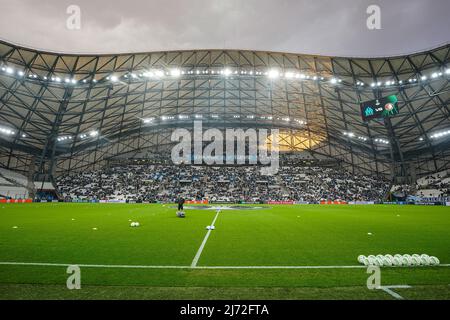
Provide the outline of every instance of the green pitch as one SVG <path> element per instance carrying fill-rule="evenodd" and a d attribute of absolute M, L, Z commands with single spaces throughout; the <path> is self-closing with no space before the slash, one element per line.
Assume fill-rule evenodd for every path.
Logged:
<path fill-rule="evenodd" d="M 2 204 L 0 208 L 0 299 L 40 298 L 59 299 L 315 299 L 394 299 L 391 295 L 381 290 L 368 290 L 366 286 L 367 274 L 365 268 L 342 268 L 342 266 L 358 266 L 357 255 L 421 253 L 437 256 L 443 264 L 450 264 L 450 209 L 445 207 L 417 206 L 327 206 L 313 205 L 277 206 L 256 210 L 222 210 L 217 217 L 214 229 L 205 242 L 206 228 L 216 216 L 215 210 L 186 210 L 187 216 L 183 219 L 177 218 L 171 205 L 150 204 L 76 204 L 51 203 L 46 204 Z M 450 266 L 434 267 L 414 267 L 381 268 L 381 285 L 408 285 L 412 288 L 395 289 L 404 299 L 450 299 Z M 69 264 L 81 265 L 81 290 L 68 290 L 66 269 Z M 333 266 L 333 268 L 291 268 L 308 266 Z M 130 221 L 138 221 L 141 227 L 131 228 Z M 198 262 L 191 267 L 197 254 Z M 277 267 L 256 269 L 252 267 Z"/>

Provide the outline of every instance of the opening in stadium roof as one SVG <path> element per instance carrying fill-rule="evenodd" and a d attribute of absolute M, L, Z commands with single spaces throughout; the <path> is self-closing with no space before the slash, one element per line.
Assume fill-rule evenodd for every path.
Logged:
<path fill-rule="evenodd" d="M 64 1 L 47 2 L 18 0 L 14 1 L 2 1 L 2 18 L 0 22 L 0 38 L 11 43 L 42 50 L 63 53 L 94 53 L 111 54 L 159 51 L 213 49 L 231 49 L 297 53 L 347 57 L 383 57 L 409 54 L 438 47 L 448 42 L 450 1 L 434 0 L 432 5 L 425 0 L 379 1 L 314 1 L 296 0 L 274 1 L 263 0 L 229 1 L 207 0 L 188 1 L 164 0 L 147 1 L 143 0 L 119 1 L 93 1 L 81 0 L 74 4 Z"/>

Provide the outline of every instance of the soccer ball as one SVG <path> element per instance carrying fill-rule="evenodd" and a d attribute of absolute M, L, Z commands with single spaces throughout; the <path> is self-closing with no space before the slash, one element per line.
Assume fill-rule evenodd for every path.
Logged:
<path fill-rule="evenodd" d="M 440 262 L 438 258 L 434 256 L 431 256 L 430 259 L 430 265 L 435 266 L 435 265 L 439 265 Z"/>
<path fill-rule="evenodd" d="M 375 260 L 376 260 L 378 266 L 383 266 L 384 264 L 384 258 L 381 258 L 377 256 Z"/>
<path fill-rule="evenodd" d="M 388 266 L 392 266 L 393 262 L 392 264 L 392 259 L 386 256 L 383 258 L 383 265 Z"/>
<path fill-rule="evenodd" d="M 357 259 L 359 263 L 363 263 L 366 258 L 364 255 L 359 255 Z"/>
<path fill-rule="evenodd" d="M 412 256 L 408 254 L 404 254 L 403 257 L 407 259 L 410 259 L 411 257 Z"/>
<path fill-rule="evenodd" d="M 415 256 L 412 256 L 411 259 L 411 265 L 416 266 L 420 265 L 420 258 Z"/>
<path fill-rule="evenodd" d="M 387 254 L 386 253 L 385 258 L 387 258 L 391 260 L 393 259 L 393 256 L 389 254 Z"/>
<path fill-rule="evenodd" d="M 397 257 L 393 257 L 392 262 L 393 265 L 396 266 L 401 266 L 402 264 L 401 260 L 399 260 L 401 259 Z"/>
<path fill-rule="evenodd" d="M 421 265 L 427 266 L 431 263 L 430 262 L 429 258 L 423 257 L 421 255 L 420 260 Z"/>
<path fill-rule="evenodd" d="M 410 265 L 410 261 L 409 261 L 408 257 L 403 256 L 400 260 L 401 261 L 401 265 L 405 266 L 409 266 Z"/>
<path fill-rule="evenodd" d="M 139 227 L 140 226 L 139 222 L 131 222 L 130 226 L 133 227 Z"/>

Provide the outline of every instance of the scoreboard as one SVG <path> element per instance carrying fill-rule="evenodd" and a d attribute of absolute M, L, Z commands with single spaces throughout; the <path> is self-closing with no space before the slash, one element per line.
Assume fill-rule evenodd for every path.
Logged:
<path fill-rule="evenodd" d="M 374 119 L 386 118 L 395 115 L 399 113 L 398 108 L 398 100 L 395 94 L 389 96 L 361 103 L 360 105 L 362 117 L 363 121 L 366 121 Z"/>

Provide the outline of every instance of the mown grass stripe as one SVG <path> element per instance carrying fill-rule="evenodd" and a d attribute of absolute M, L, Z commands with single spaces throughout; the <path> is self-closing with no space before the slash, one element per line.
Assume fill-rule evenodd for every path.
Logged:
<path fill-rule="evenodd" d="M 358 265 L 347 265 L 311 266 L 196 266 L 192 266 L 160 265 L 162 266 L 154 265 L 114 265 L 98 264 L 54 263 L 30 262 L 0 262 L 0 265 L 7 265 L 12 266 L 16 265 L 21 266 L 46 266 L 67 267 L 72 265 L 76 265 L 80 267 L 91 268 L 107 268 L 150 269 L 354 269 L 367 268 L 366 266 Z M 450 267 L 450 264 L 441 264 L 437 266 L 428 266 L 431 267 Z M 401 268 L 408 269 L 408 267 L 381 267 L 384 268 Z M 417 266 L 416 268 L 423 268 L 426 266 Z"/>

